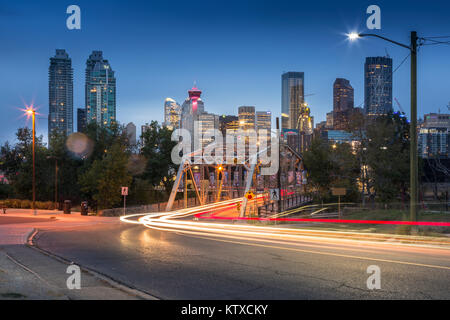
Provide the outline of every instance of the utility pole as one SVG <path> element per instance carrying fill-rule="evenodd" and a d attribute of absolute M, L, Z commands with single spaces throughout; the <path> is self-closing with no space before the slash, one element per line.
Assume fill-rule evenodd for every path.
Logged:
<path fill-rule="evenodd" d="M 410 221 L 417 221 L 417 211 L 418 189 L 418 170 L 417 147 L 417 42 L 418 40 L 416 31 L 412 31 L 411 34 L 411 107 L 410 141 L 410 214 Z"/>
<path fill-rule="evenodd" d="M 282 211 L 281 204 L 282 206 L 282 201 L 281 178 L 281 159 L 279 156 L 279 166 L 277 174 L 278 185 L 279 191 L 278 206 L 278 210 L 280 214 Z M 280 142 L 281 144 L 280 137 L 281 139 L 280 132 L 279 117 L 277 117 L 276 120 L 277 137 L 278 141 L 278 149 L 277 151 L 279 155 L 280 153 Z"/>

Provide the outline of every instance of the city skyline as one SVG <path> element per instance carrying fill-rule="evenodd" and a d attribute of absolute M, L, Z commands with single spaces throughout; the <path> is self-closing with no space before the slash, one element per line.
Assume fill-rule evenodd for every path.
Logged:
<path fill-rule="evenodd" d="M 243 5 L 237 14 L 234 26 L 226 25 L 228 14 L 219 14 L 220 5 L 205 6 L 202 1 L 191 8 L 177 2 L 174 14 L 179 16 L 183 10 L 209 13 L 219 20 L 208 30 L 196 30 L 202 50 L 190 50 L 192 45 L 185 42 L 193 32 L 194 27 L 175 36 L 181 26 L 175 24 L 162 33 L 156 24 L 166 25 L 161 18 L 169 9 L 164 3 L 151 8 L 143 4 L 142 13 L 133 11 L 124 16 L 119 26 L 111 26 L 112 31 L 117 31 L 115 42 L 100 26 L 108 19 L 106 13 L 98 13 L 97 21 L 92 20 L 92 13 L 103 3 L 91 4 L 81 1 L 80 6 L 83 13 L 82 31 L 68 31 L 63 24 L 57 27 L 58 15 L 63 23 L 66 17 L 64 5 L 44 4 L 45 9 L 37 19 L 30 19 L 37 5 L 30 2 L 28 6 L 17 11 L 14 4 L 2 5 L 2 21 L 15 27 L 15 36 L 7 35 L 2 36 L 8 47 L 0 56 L 3 60 L 24 62 L 5 66 L 3 82 L 0 91 L 3 97 L 2 110 L 6 115 L 0 124 L 2 128 L 1 141 L 13 140 L 16 129 L 26 124 L 17 109 L 32 102 L 38 107 L 37 134 L 47 136 L 47 98 L 45 63 L 57 48 L 64 48 L 70 55 L 74 72 L 74 108 L 82 107 L 84 99 L 84 61 L 92 50 L 102 50 L 112 63 L 118 76 L 117 120 L 124 124 L 132 121 L 138 126 L 155 119 L 162 124 L 164 114 L 161 105 L 167 96 L 183 102 L 185 90 L 197 81 L 209 106 L 208 111 L 217 114 L 236 114 L 240 105 L 254 105 L 259 109 L 272 111 L 273 119 L 280 116 L 281 85 L 279 78 L 283 72 L 296 71 L 305 73 L 305 95 L 315 94 L 306 98 L 316 123 L 323 121 L 332 108 L 333 82 L 338 77 L 349 79 L 355 90 L 355 108 L 364 102 L 364 76 L 363 67 L 366 56 L 385 56 L 386 49 L 394 61 L 394 70 L 408 54 L 401 49 L 374 41 L 357 44 L 346 41 L 345 33 L 356 30 L 365 32 L 366 4 L 350 3 L 341 4 L 327 3 L 330 8 L 325 15 L 331 18 L 333 9 L 340 13 L 324 25 L 319 25 L 311 18 L 299 19 L 303 16 L 300 4 L 283 2 L 281 6 L 292 5 L 292 13 L 288 15 L 281 9 L 268 16 L 248 5 Z M 419 55 L 419 84 L 418 109 L 419 117 L 426 113 L 443 111 L 450 100 L 445 94 L 444 73 L 450 62 L 445 58 L 449 48 L 445 46 L 423 47 Z M 447 19 L 439 19 L 439 13 L 448 9 L 448 4 L 435 4 L 440 10 L 420 10 L 422 4 L 415 3 L 415 12 L 405 12 L 398 18 L 400 4 L 393 4 L 383 1 L 379 4 L 383 11 L 383 26 L 379 33 L 403 42 L 408 42 L 408 31 L 415 29 L 423 36 L 441 35 L 442 31 L 450 28 Z M 408 115 L 409 97 L 409 69 L 405 63 L 394 75 L 393 97 L 398 98 Z M 132 40 L 142 34 L 134 20 L 146 13 L 154 22 L 145 23 L 143 30 L 156 38 L 149 44 L 137 41 L 126 41 L 126 35 L 133 34 Z M 155 51 L 155 46 L 176 42 L 178 49 L 163 56 Z M 21 43 L 33 23 L 47 18 L 53 21 L 32 30 L 33 35 Z M 321 10 L 318 4 L 306 4 L 310 17 Z M 112 17 L 119 17 L 123 4 L 111 5 Z M 246 45 L 244 40 L 249 33 L 255 36 L 256 41 Z M 27 68 L 27 79 L 18 79 L 13 74 L 26 72 L 22 68 Z M 125 50 L 118 44 L 124 41 L 130 47 Z M 270 49 L 260 50 L 267 47 L 268 41 L 274 42 Z M 275 7 L 274 3 L 267 3 L 264 9 Z M 304 40 L 303 44 L 297 44 L 296 38 Z M 247 30 L 240 37 L 238 30 Z M 24 50 L 31 45 L 34 50 Z M 419 11 L 422 19 L 416 19 Z M 46 37 L 50 29 L 52 37 Z M 298 50 L 307 46 L 308 50 Z"/>

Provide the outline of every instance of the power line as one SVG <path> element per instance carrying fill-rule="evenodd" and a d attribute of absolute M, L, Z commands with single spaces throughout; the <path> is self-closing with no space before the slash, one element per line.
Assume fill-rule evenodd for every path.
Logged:
<path fill-rule="evenodd" d="M 448 44 L 446 45 L 450 44 L 450 40 L 448 41 L 442 41 L 434 40 L 433 37 L 429 37 L 427 38 L 421 38 L 421 40 L 427 42 L 427 41 L 432 43 L 421 43 L 423 44 L 420 44 L 424 46 L 429 45 Z M 435 37 L 438 38 L 445 38 L 443 37 Z"/>
<path fill-rule="evenodd" d="M 433 36 L 431 37 L 424 37 L 422 38 L 427 39 L 442 38 L 450 38 L 450 36 Z"/>

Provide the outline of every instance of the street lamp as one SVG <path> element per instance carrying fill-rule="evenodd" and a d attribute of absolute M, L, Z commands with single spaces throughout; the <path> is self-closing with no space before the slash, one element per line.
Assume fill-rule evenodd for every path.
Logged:
<path fill-rule="evenodd" d="M 417 210 L 418 188 L 418 169 L 417 146 L 417 130 L 416 132 L 417 124 L 417 47 L 418 39 L 416 31 L 411 31 L 410 42 L 409 46 L 376 34 L 371 34 L 357 33 L 353 32 L 347 35 L 349 40 L 353 41 L 362 37 L 375 37 L 392 43 L 407 49 L 410 50 L 411 60 L 411 107 L 410 114 L 411 112 L 410 135 L 410 210 L 410 221 L 417 221 Z"/>
<path fill-rule="evenodd" d="M 36 196 L 35 189 L 36 191 L 35 167 L 35 117 L 36 113 L 35 108 L 31 107 L 26 110 L 27 115 L 32 116 L 32 204 L 33 214 L 36 215 L 36 208 L 35 204 Z"/>

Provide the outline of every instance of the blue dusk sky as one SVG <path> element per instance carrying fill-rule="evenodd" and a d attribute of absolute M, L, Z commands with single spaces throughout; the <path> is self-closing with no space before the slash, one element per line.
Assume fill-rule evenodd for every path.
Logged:
<path fill-rule="evenodd" d="M 353 31 L 366 32 L 367 7 L 373 3 L 381 7 L 381 29 L 377 33 L 407 44 L 410 30 L 416 30 L 421 37 L 450 36 L 450 1 L 360 1 L 315 1 L 257 0 L 127 1 L 62 1 L 0 1 L 0 7 L 0 142 L 14 141 L 16 129 L 27 124 L 19 109 L 32 101 L 40 113 L 37 124 L 38 134 L 47 135 L 48 95 L 48 74 L 49 58 L 55 54 L 55 49 L 65 49 L 71 57 L 74 70 L 74 120 L 77 108 L 84 107 L 85 61 L 93 50 L 102 50 L 117 75 L 117 120 L 122 123 L 134 122 L 138 127 L 152 120 L 163 121 L 163 102 L 168 96 L 182 103 L 195 80 L 202 93 L 206 111 L 219 114 L 236 114 L 239 105 L 254 105 L 259 110 L 271 110 L 274 117 L 281 115 L 281 74 L 286 71 L 301 71 L 305 73 L 305 94 L 315 94 L 307 97 L 316 123 L 325 120 L 325 116 L 332 108 L 332 85 L 336 77 L 348 78 L 355 90 L 355 106 L 363 105 L 364 65 L 365 57 L 391 55 L 395 69 L 408 54 L 408 50 L 373 38 L 365 38 L 352 43 L 346 40 L 345 33 Z M 418 117 L 429 112 L 446 112 L 450 97 L 450 45 L 432 45 L 422 47 L 418 56 Z M 394 74 L 394 95 L 409 114 L 409 59 Z M 81 7 L 81 30 L 67 30 L 66 25 L 66 8 L 73 3 Z"/>

